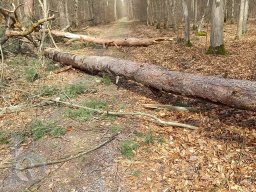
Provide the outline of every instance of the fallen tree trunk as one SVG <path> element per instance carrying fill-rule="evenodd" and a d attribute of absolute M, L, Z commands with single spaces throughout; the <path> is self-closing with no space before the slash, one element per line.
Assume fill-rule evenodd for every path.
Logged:
<path fill-rule="evenodd" d="M 53 30 L 51 31 L 52 35 L 59 37 L 65 37 L 65 38 L 81 40 L 83 41 L 92 43 L 101 44 L 105 46 L 148 46 L 156 43 L 162 41 L 170 41 L 173 39 L 163 37 L 157 38 L 146 38 L 142 39 L 136 38 L 125 38 L 121 39 L 113 38 L 108 39 L 97 37 L 92 37 L 92 36 L 76 34 L 62 31 Z"/>
<path fill-rule="evenodd" d="M 203 76 L 173 71 L 169 71 L 169 70 L 160 66 L 149 64 L 129 61 L 106 56 L 88 56 L 78 55 L 53 49 L 47 49 L 45 52 L 45 56 L 49 58 L 66 65 L 71 65 L 76 68 L 92 73 L 105 72 L 119 76 L 124 76 L 125 78 L 134 80 L 147 86 L 155 88 L 163 91 L 175 93 L 187 96 L 197 97 L 209 100 L 213 102 L 220 103 L 237 108 L 256 111 L 256 82 L 244 80 L 225 79 L 212 76 Z"/>

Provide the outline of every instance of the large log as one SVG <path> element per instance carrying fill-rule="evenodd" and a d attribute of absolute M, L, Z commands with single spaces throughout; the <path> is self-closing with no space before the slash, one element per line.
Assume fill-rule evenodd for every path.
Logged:
<path fill-rule="evenodd" d="M 107 38 L 94 37 L 86 35 L 77 34 L 61 31 L 56 30 L 52 30 L 51 33 L 53 35 L 58 37 L 62 37 L 71 39 L 80 40 L 91 43 L 101 44 L 105 46 L 148 46 L 156 43 L 162 41 L 170 41 L 173 39 L 163 37 L 155 38 L 141 38 L 143 39 L 135 38 L 113 38 L 105 39 Z"/>
<path fill-rule="evenodd" d="M 76 68 L 92 73 L 105 72 L 113 74 L 127 78 L 143 84 L 163 91 L 170 92 L 187 96 L 197 97 L 209 100 L 213 102 L 220 103 L 236 108 L 256 111 L 256 82 L 245 80 L 226 79 L 213 76 L 204 76 L 196 75 L 174 71 L 170 71 L 163 67 L 155 65 L 124 60 L 106 56 L 90 56 L 78 55 L 53 49 L 45 49 L 45 56 L 56 61 L 66 65 L 71 65 Z"/>

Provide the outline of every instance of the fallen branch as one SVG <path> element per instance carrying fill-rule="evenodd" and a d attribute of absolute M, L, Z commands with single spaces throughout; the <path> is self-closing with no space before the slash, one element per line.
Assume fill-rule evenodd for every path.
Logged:
<path fill-rule="evenodd" d="M 101 44 L 105 46 L 148 46 L 154 44 L 158 42 L 165 41 L 172 41 L 173 39 L 165 37 L 155 38 L 143 38 L 145 39 L 133 38 L 115 39 L 106 39 L 98 37 L 92 37 L 92 36 L 76 34 L 62 31 L 52 30 L 52 35 L 59 37 L 63 37 L 71 39 L 75 39 L 88 42 L 90 43 L 94 43 Z"/>
<path fill-rule="evenodd" d="M 96 112 L 96 113 L 104 115 L 104 114 L 108 115 L 119 116 L 142 116 L 146 117 L 151 121 L 159 125 L 164 126 L 170 126 L 183 128 L 190 129 L 194 130 L 199 128 L 191 125 L 176 122 L 170 121 L 165 121 L 160 119 L 153 115 L 147 113 L 137 112 L 121 112 L 105 111 L 88 107 L 63 101 L 57 100 L 56 99 L 52 100 L 51 99 L 48 101 L 53 101 L 57 103 L 63 104 L 70 107 L 77 108 L 85 109 L 86 110 Z"/>
<path fill-rule="evenodd" d="M 89 150 L 85 151 L 81 151 L 75 154 L 71 155 L 68 157 L 63 158 L 51 161 L 50 161 L 43 163 L 38 163 L 30 166 L 24 167 L 23 168 L 14 166 L 15 164 L 15 162 L 12 163 L 12 165 L 0 167 L 0 169 L 5 169 L 12 168 L 19 171 L 23 171 L 29 169 L 37 168 L 39 167 L 52 165 L 61 163 L 70 161 L 78 158 L 93 152 L 99 149 L 109 143 L 115 139 L 117 135 L 115 135 L 111 137 L 106 141 Z"/>
<path fill-rule="evenodd" d="M 86 110 L 96 112 L 96 113 L 104 115 L 104 114 L 116 116 L 143 116 L 149 118 L 149 121 L 151 121 L 161 126 L 169 126 L 178 127 L 195 130 L 195 129 L 199 128 L 194 126 L 186 124 L 170 121 L 165 121 L 160 119 L 153 115 L 147 113 L 137 112 L 121 112 L 105 111 L 88 107 L 63 101 L 61 101 L 57 99 L 50 99 L 44 98 L 39 95 L 35 96 L 36 97 L 37 97 L 45 102 L 34 105 L 30 107 L 34 107 L 41 106 L 45 105 L 55 103 L 53 102 L 63 104 L 67 106 L 75 108 L 79 108 L 86 109 Z M 19 108 L 15 110 L 17 111 L 13 110 L 13 112 L 16 112 L 23 109 L 22 107 L 17 107 L 15 108 Z M 11 112 L 10 108 L 9 111 L 7 110 L 9 112 Z M 1 116 L 1 112 L 0 114 Z"/>
<path fill-rule="evenodd" d="M 170 105 L 154 104 L 143 104 L 143 107 L 147 109 L 154 109 L 152 110 L 159 109 L 164 109 L 177 111 L 186 112 L 190 111 L 194 111 L 194 109 L 190 107 L 183 107 Z"/>

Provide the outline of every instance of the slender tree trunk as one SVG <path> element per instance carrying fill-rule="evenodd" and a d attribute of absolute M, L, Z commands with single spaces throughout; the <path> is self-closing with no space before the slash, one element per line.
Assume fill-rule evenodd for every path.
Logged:
<path fill-rule="evenodd" d="M 79 24 L 79 19 L 78 10 L 79 0 L 75 0 L 74 2 L 75 14 L 75 24 L 77 28 Z"/>
<path fill-rule="evenodd" d="M 114 14 L 115 20 L 118 20 L 117 11 L 117 0 L 114 0 Z"/>
<path fill-rule="evenodd" d="M 249 9 L 249 0 L 245 0 L 245 6 L 244 11 L 243 22 L 242 33 L 246 33 L 247 31 L 247 24 Z"/>
<path fill-rule="evenodd" d="M 235 13 L 235 0 L 232 0 L 231 11 L 231 23 L 234 23 Z"/>
<path fill-rule="evenodd" d="M 211 52 L 209 53 L 221 54 L 225 54 L 224 47 L 224 34 L 223 30 L 224 24 L 224 0 L 214 0 L 213 2 L 212 9 L 211 36 L 210 42 L 211 46 L 209 50 Z"/>
<path fill-rule="evenodd" d="M 185 25 L 184 36 L 186 43 L 190 43 L 190 23 L 189 12 L 188 7 L 187 0 L 182 0 L 183 13 L 184 17 Z"/>
<path fill-rule="evenodd" d="M 193 11 L 194 15 L 194 21 L 193 28 L 195 28 L 196 29 L 198 25 L 197 22 L 198 8 L 198 1 L 196 0 L 194 0 L 194 13 Z"/>
<path fill-rule="evenodd" d="M 238 39 L 242 39 L 241 38 L 243 31 L 243 22 L 244 18 L 245 6 L 245 0 L 244 0 L 239 1 L 241 2 L 240 7 L 239 21 L 238 23 L 237 34 L 236 38 Z"/>
<path fill-rule="evenodd" d="M 59 18 L 60 27 L 62 28 L 62 29 L 66 27 L 67 23 L 66 20 L 65 9 L 65 5 L 64 3 L 63 5 L 63 1 L 59 0 L 58 3 Z M 65 0 L 65 4 L 66 3 L 67 0 Z"/>

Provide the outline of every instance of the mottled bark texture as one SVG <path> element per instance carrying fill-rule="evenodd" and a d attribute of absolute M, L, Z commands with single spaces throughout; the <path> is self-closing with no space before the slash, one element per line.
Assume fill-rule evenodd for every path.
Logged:
<path fill-rule="evenodd" d="M 225 79 L 212 76 L 203 76 L 173 71 L 169 71 L 168 69 L 155 65 L 124 60 L 106 56 L 88 56 L 78 55 L 53 49 L 46 49 L 45 52 L 46 57 L 66 65 L 70 65 L 81 70 L 89 72 L 94 74 L 100 72 L 104 72 L 124 77 L 143 84 L 146 86 L 152 87 L 163 91 L 175 93 L 187 96 L 197 97 L 209 100 L 213 102 L 221 103 L 232 107 L 256 111 L 256 82 L 244 80 Z"/>

